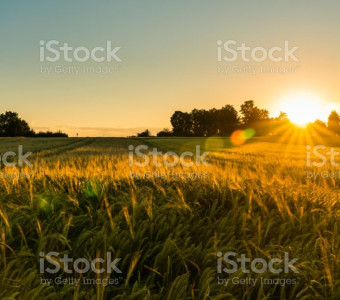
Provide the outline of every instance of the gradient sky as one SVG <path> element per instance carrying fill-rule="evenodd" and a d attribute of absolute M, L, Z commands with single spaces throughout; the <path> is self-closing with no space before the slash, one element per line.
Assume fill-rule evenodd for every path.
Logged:
<path fill-rule="evenodd" d="M 244 100 L 254 99 L 258 106 L 269 109 L 273 116 L 278 114 L 288 96 L 303 92 L 316 95 L 326 107 L 337 107 L 340 103 L 339 86 L 340 54 L 340 2 L 336 0 L 318 1 L 314 0 L 256 1 L 200 1 L 196 0 L 178 1 L 95 1 L 91 0 L 75 1 L 60 0 L 56 1 L 12 1 L 0 2 L 0 78 L 1 112 L 8 110 L 16 111 L 35 129 L 61 129 L 74 136 L 77 131 L 80 136 L 123 136 L 134 134 L 144 128 L 155 130 L 170 126 L 169 118 L 175 110 L 189 111 L 195 108 L 219 108 L 226 104 L 233 104 L 237 109 Z M 48 64 L 39 62 L 39 40 L 68 42 L 72 47 L 85 46 L 89 48 L 105 45 L 106 40 L 111 40 L 114 45 L 122 47 L 118 54 L 122 60 L 118 74 L 41 74 L 40 67 Z M 251 47 L 261 46 L 267 48 L 274 46 L 282 46 L 286 39 L 290 45 L 300 47 L 296 53 L 300 62 L 276 63 L 268 61 L 261 63 L 249 62 L 221 63 L 216 60 L 216 40 L 246 42 Z M 228 65 L 279 66 L 296 68 L 296 74 L 238 74 L 224 75 L 217 72 L 217 67 Z M 68 65 L 64 60 L 49 66 Z M 95 64 L 97 66 L 110 66 L 109 62 Z M 76 66 L 91 65 L 76 62 Z"/>

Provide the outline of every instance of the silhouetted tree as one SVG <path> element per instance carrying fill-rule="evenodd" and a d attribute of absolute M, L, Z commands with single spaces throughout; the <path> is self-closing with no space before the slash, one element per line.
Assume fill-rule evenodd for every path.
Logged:
<path fill-rule="evenodd" d="M 289 120 L 288 117 L 287 113 L 280 111 L 280 113 L 278 117 L 277 116 L 276 120 L 281 121 L 287 121 Z"/>
<path fill-rule="evenodd" d="M 253 100 L 249 100 L 244 102 L 241 106 L 241 110 L 240 111 L 242 115 L 242 121 L 244 125 L 248 126 L 256 122 L 257 122 L 270 119 L 269 118 L 269 114 L 268 110 L 264 109 L 261 109 L 256 106 L 255 105 Z"/>
<path fill-rule="evenodd" d="M 327 126 L 326 123 L 322 121 L 317 119 L 317 120 L 314 121 L 313 125 L 318 127 L 325 128 L 326 130 Z"/>
<path fill-rule="evenodd" d="M 209 122 L 210 116 L 209 117 L 209 112 L 203 109 L 193 109 L 191 113 L 192 125 L 192 131 L 194 136 L 207 136 L 209 131 L 209 126 L 211 126 L 211 122 Z"/>
<path fill-rule="evenodd" d="M 331 134 L 335 134 L 328 130 L 327 127 L 326 123 L 320 120 L 315 120 L 314 122 L 310 122 L 307 124 L 306 129 L 308 133 L 309 134 L 313 136 L 315 135 L 320 136 L 328 136 Z"/>
<path fill-rule="evenodd" d="M 235 108 L 231 105 L 225 105 L 225 106 L 218 110 L 216 110 L 215 120 L 217 125 L 216 126 L 218 130 L 219 134 L 223 135 L 224 136 L 231 135 L 239 126 L 239 117 L 237 112 Z"/>
<path fill-rule="evenodd" d="M 333 110 L 330 114 L 328 118 L 328 123 L 327 121 L 328 129 L 335 134 L 340 134 L 340 118 L 338 113 L 334 110 Z"/>
<path fill-rule="evenodd" d="M 147 129 L 146 130 L 142 132 L 137 134 L 137 137 L 150 137 L 151 135 L 150 131 Z"/>
<path fill-rule="evenodd" d="M 214 108 L 207 111 L 206 120 L 207 124 L 206 129 L 206 135 L 209 136 L 217 135 L 219 133 L 218 124 L 218 112 L 219 110 L 215 108 Z"/>
<path fill-rule="evenodd" d="M 269 125 L 270 118 L 269 120 L 269 114 L 268 110 L 264 109 L 261 109 L 256 106 L 255 105 L 253 100 L 248 100 L 243 103 L 240 110 L 242 117 L 242 124 L 246 129 L 246 127 L 255 129 L 256 135 L 262 135 L 268 132 L 270 129 L 268 125 Z"/>
<path fill-rule="evenodd" d="M 192 134 L 192 121 L 191 114 L 182 112 L 180 111 L 175 111 L 170 120 L 173 127 L 173 132 L 174 136 L 191 136 Z"/>
<path fill-rule="evenodd" d="M 49 131 L 36 133 L 31 129 L 26 121 L 18 117 L 18 113 L 10 111 L 8 111 L 3 114 L 0 114 L 0 137 L 15 137 L 19 136 L 26 137 L 68 137 L 67 134 L 60 131 L 54 132 Z"/>
<path fill-rule="evenodd" d="M 158 132 L 157 135 L 157 137 L 168 137 L 173 135 L 173 134 L 169 129 L 165 128 L 163 130 Z"/>
<path fill-rule="evenodd" d="M 27 122 L 18 117 L 18 114 L 15 112 L 8 111 L 3 114 L 0 115 L 0 136 L 5 137 L 25 136 L 24 137 L 34 136 L 34 131 L 30 129 L 30 128 Z"/>

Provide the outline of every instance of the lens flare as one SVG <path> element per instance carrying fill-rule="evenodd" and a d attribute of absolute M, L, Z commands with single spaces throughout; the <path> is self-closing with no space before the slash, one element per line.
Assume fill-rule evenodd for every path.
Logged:
<path fill-rule="evenodd" d="M 232 133 L 231 138 L 231 143 L 235 146 L 239 146 L 243 145 L 246 141 L 253 137 L 255 133 L 255 130 L 251 128 L 247 128 L 249 129 L 241 130 L 237 130 Z"/>

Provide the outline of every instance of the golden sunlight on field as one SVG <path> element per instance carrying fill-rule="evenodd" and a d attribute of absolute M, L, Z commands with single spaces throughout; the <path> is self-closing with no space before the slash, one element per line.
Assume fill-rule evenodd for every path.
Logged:
<path fill-rule="evenodd" d="M 35 151 L 32 158 L 33 167 L 1 168 L 0 243 L 1 247 L 0 298 L 24 295 L 31 298 L 38 289 L 41 297 L 52 299 L 70 291 L 76 299 L 83 299 L 85 294 L 101 299 L 119 292 L 123 298 L 143 299 L 152 292 L 155 299 L 183 299 L 189 294 L 200 300 L 206 294 L 228 298 L 231 294 L 236 297 L 246 293 L 251 297 L 279 296 L 288 299 L 299 297 L 320 299 L 334 296 L 338 291 L 340 238 L 338 230 L 340 205 L 338 199 L 338 181 L 333 177 L 334 167 L 326 165 L 322 168 L 306 165 L 306 146 L 298 141 L 279 143 L 272 138 L 254 138 L 239 147 L 232 147 L 228 138 L 160 139 L 112 139 L 111 138 L 50 140 L 46 145 L 43 139 L 31 145 L 23 141 L 25 149 Z M 120 285 L 98 285 L 95 290 L 86 285 L 70 285 L 56 289 L 39 283 L 39 273 L 35 266 L 39 264 L 39 252 L 42 247 L 56 251 L 65 251 L 73 257 L 97 257 L 109 250 L 123 259 L 119 267 L 125 275 L 118 278 Z M 249 286 L 221 284 L 216 269 L 216 253 L 228 251 L 234 249 L 251 257 L 281 257 L 286 252 L 299 260 L 295 264 L 298 273 L 280 275 L 282 280 L 294 280 L 294 288 L 277 285 L 262 285 Z M 166 162 L 173 163 L 170 158 L 160 155 L 145 166 L 138 166 L 141 160 L 133 157 L 132 163 L 127 150 L 141 144 L 175 152 L 195 151 L 195 145 L 201 145 L 200 151 L 209 151 L 207 163 L 188 167 L 179 164 L 169 167 Z M 254 280 L 272 280 L 272 273 L 255 274 Z M 144 288 L 137 290 L 128 286 L 131 280 Z M 166 289 L 155 292 L 154 285 L 164 285 Z M 110 275 L 103 273 L 96 278 L 106 279 Z M 245 279 L 247 274 L 236 273 L 239 279 Z M 191 163 L 191 158 L 182 162 Z M 22 285 L 14 284 L 19 279 Z"/>

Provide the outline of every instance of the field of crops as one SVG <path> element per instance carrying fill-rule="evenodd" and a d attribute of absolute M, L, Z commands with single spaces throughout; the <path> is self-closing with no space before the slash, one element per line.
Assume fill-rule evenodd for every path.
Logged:
<path fill-rule="evenodd" d="M 237 299 L 340 299 L 340 222 L 339 179 L 330 176 L 337 170 L 328 164 L 322 168 L 329 176 L 306 176 L 312 172 L 320 175 L 321 168 L 307 166 L 305 142 L 281 143 L 269 138 L 256 138 L 240 147 L 234 147 L 228 138 L 130 138 L 56 138 L 16 139 L 1 139 L 0 152 L 2 156 L 7 151 L 18 151 L 18 145 L 23 145 L 24 152 L 33 152 L 28 158 L 32 166 L 13 167 L 1 164 L 0 173 L 0 299 Z M 219 272 L 218 263 L 230 268 L 226 261 L 219 260 L 218 254 L 231 251 L 255 259 L 283 258 L 286 251 L 290 259 L 297 258 L 294 267 L 297 271 L 274 273 L 269 271 L 244 273 L 239 265 L 234 273 Z M 129 156 L 129 151 L 142 144 L 162 152 L 171 151 L 181 154 L 186 151 L 195 152 L 198 144 L 202 153 L 208 150 L 207 165 L 203 164 L 187 167 L 178 163 L 172 166 L 163 162 L 164 156 L 157 156 L 158 167 L 153 161 L 144 166 L 138 165 L 138 158 Z M 60 258 L 65 254 L 75 259 L 84 258 L 90 261 L 102 257 L 106 262 L 108 252 L 120 260 L 116 265 L 121 272 L 79 273 L 70 265 L 71 272 L 63 267 Z M 45 260 L 48 252 L 59 252 L 52 260 L 62 268 L 56 273 L 46 273 L 46 268 L 55 266 Z M 84 279 L 97 281 L 89 285 Z"/>

